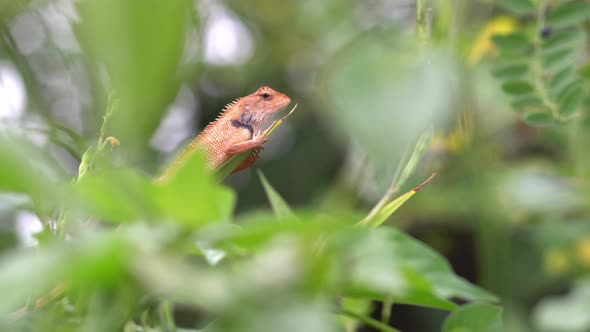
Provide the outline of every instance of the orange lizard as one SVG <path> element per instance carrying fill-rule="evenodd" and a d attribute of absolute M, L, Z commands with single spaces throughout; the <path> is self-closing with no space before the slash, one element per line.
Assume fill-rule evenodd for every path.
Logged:
<path fill-rule="evenodd" d="M 205 153 L 208 168 L 214 170 L 218 168 L 231 157 L 246 151 L 252 151 L 248 158 L 237 167 L 233 172 L 237 172 L 253 165 L 259 158 L 259 153 L 267 139 L 263 136 L 261 132 L 275 114 L 284 109 L 291 102 L 289 97 L 268 87 L 263 86 L 250 95 L 240 98 L 227 105 L 215 121 L 211 122 L 188 146 L 180 155 L 163 173 L 155 182 L 166 182 L 170 176 L 178 170 L 192 153 L 200 150 Z"/>

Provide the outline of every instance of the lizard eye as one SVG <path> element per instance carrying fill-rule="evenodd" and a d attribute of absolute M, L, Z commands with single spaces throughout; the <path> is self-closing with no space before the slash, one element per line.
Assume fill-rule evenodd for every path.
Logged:
<path fill-rule="evenodd" d="M 262 99 L 266 100 L 270 100 L 271 96 L 270 94 L 265 92 L 266 93 L 261 93 L 260 95 Z"/>

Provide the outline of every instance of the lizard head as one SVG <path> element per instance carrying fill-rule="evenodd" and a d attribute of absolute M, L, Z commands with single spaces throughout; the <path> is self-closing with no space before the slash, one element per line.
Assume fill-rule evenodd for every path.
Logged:
<path fill-rule="evenodd" d="M 273 116 L 285 108 L 291 101 L 289 97 L 266 86 L 261 87 L 255 92 L 241 99 L 240 101 L 242 112 L 240 119 L 242 123 L 253 127 L 254 131 L 260 131 L 269 121 Z"/>

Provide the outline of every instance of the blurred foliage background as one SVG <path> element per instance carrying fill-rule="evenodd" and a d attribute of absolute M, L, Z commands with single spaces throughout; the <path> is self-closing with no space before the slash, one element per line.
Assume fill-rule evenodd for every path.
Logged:
<path fill-rule="evenodd" d="M 590 141 L 588 40 L 590 3 L 582 0 L 280 0 L 142 0 L 3 0 L 0 7 L 0 331 L 414 331 L 590 331 L 590 209 L 590 161 L 585 144 Z M 195 157 L 171 183 L 159 187 L 150 182 L 231 100 L 251 93 L 264 84 L 283 92 L 299 105 L 296 112 L 274 132 L 255 167 L 228 177 L 220 184 Z M 438 175 L 418 193 L 411 190 L 434 173 Z M 406 191 L 408 200 L 400 209 L 393 199 Z M 370 227 L 359 227 L 357 221 L 371 219 Z"/>

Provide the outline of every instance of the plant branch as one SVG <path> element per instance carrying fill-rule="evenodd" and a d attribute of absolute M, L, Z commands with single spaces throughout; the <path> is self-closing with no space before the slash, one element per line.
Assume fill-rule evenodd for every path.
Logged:
<path fill-rule="evenodd" d="M 341 314 L 357 320 L 369 326 L 379 330 L 383 332 L 401 332 L 401 331 L 381 322 L 374 319 L 370 317 L 365 316 L 349 310 L 347 309 L 342 309 Z"/>

